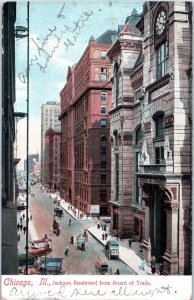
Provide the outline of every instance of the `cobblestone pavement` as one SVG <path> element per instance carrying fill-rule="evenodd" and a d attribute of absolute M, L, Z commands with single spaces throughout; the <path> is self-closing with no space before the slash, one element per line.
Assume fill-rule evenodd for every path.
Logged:
<path fill-rule="evenodd" d="M 52 240 L 53 256 L 58 257 L 63 257 L 63 269 L 65 270 L 65 274 L 96 274 L 95 265 L 95 261 L 97 257 L 100 257 L 108 263 L 112 270 L 119 268 L 121 274 L 136 274 L 131 268 L 121 261 L 113 260 L 108 261 L 104 251 L 104 246 L 90 234 L 89 235 L 88 243 L 86 245 L 86 251 L 78 250 L 75 244 L 73 246 L 70 242 L 71 237 L 73 234 L 76 238 L 79 233 L 83 233 L 86 228 L 95 225 L 95 220 L 91 219 L 79 220 L 74 219 L 64 210 L 64 215 L 60 221 L 61 225 L 61 232 L 59 236 L 51 234 L 50 230 L 53 223 L 54 205 L 53 200 L 37 185 L 32 187 L 32 192 L 36 197 L 30 197 L 29 202 L 29 206 L 30 214 L 32 214 L 32 221 L 29 222 L 29 239 L 43 238 L 47 234 Z M 69 255 L 68 257 L 64 255 L 64 249 L 68 246 L 69 250 Z M 69 227 L 69 218 L 73 219 Z M 22 239 L 20 244 L 23 244 Z"/>

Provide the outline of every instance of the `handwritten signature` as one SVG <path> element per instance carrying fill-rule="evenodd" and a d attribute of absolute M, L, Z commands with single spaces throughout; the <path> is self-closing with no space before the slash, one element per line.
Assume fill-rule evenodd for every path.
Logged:
<path fill-rule="evenodd" d="M 138 291 L 138 289 L 134 288 L 121 287 L 115 288 L 114 289 L 107 292 L 105 289 L 97 289 L 93 288 L 91 289 L 79 290 L 78 288 L 74 288 L 73 291 L 66 291 L 66 288 L 64 286 L 60 286 L 58 290 L 54 292 L 51 290 L 37 292 L 28 290 L 20 289 L 16 287 L 13 287 L 10 292 L 10 297 L 13 297 L 13 299 L 17 299 L 19 296 L 20 298 L 19 299 L 37 299 L 40 297 L 48 297 L 48 299 L 52 298 L 53 299 L 67 299 L 75 297 L 84 296 L 84 300 L 88 295 L 90 300 L 92 295 L 93 296 L 103 297 L 107 295 L 113 299 L 113 297 L 119 297 L 117 296 L 124 297 L 146 297 L 143 299 L 147 299 L 147 296 L 153 297 L 153 296 L 161 294 L 166 295 L 172 295 L 173 291 L 171 286 L 168 284 L 169 285 L 159 287 L 152 289 L 146 289 L 143 291 Z"/>
<path fill-rule="evenodd" d="M 63 42 L 66 51 L 68 50 L 70 46 L 74 46 L 76 43 L 77 39 L 81 33 L 81 30 L 84 26 L 86 21 L 91 17 L 94 12 L 91 10 L 87 11 L 89 12 L 83 12 L 83 13 L 79 18 L 77 21 L 73 22 L 72 23 L 71 27 L 67 25 L 63 24 L 64 30 L 59 31 L 61 32 L 57 34 L 57 27 L 53 25 L 53 28 L 48 28 L 49 33 L 47 35 L 44 39 L 42 43 L 40 44 L 32 38 L 31 39 L 32 41 L 35 45 L 38 51 L 38 55 L 39 56 L 35 55 L 31 59 L 29 65 L 29 71 L 32 66 L 38 66 L 40 71 L 45 74 L 45 71 L 51 58 L 53 57 L 53 55 L 59 46 Z M 18 76 L 21 82 L 24 83 L 26 82 L 27 74 L 27 68 L 25 71 L 18 74 Z M 46 44 L 47 46 L 50 38 L 54 38 L 56 40 L 56 44 L 54 46 L 51 50 L 46 49 Z M 65 19 L 65 15 L 63 13 L 66 3 L 64 3 L 60 11 L 57 15 L 57 18 L 64 19 Z M 66 33 L 70 33 L 72 37 L 65 38 Z M 39 61 L 42 59 L 43 63 Z"/>

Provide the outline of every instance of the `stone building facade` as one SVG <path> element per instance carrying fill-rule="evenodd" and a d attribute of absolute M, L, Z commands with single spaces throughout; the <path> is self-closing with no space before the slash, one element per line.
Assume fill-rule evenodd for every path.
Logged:
<path fill-rule="evenodd" d="M 192 162 L 191 151 L 191 126 L 192 116 L 191 112 L 192 106 L 191 86 L 192 70 L 192 25 L 191 21 L 192 7 L 190 2 L 146 2 L 143 7 L 143 12 L 139 21 L 136 26 L 141 33 L 142 43 L 142 48 L 139 52 L 139 56 L 130 70 L 129 91 L 133 89 L 131 104 L 131 118 L 126 125 L 131 137 L 130 144 L 126 152 L 131 163 L 130 172 L 133 172 L 131 195 L 127 195 L 128 201 L 128 228 L 127 233 L 143 244 L 143 255 L 148 262 L 153 256 L 164 264 L 164 273 L 169 274 L 191 274 L 191 255 L 192 251 L 191 210 L 192 201 L 191 184 L 191 166 Z M 122 126 L 115 128 L 111 119 L 111 137 L 114 146 L 119 133 L 124 140 L 122 134 Z M 121 230 L 122 226 L 115 227 L 114 219 L 114 208 L 119 216 L 123 216 L 118 202 L 117 208 L 112 200 L 112 229 Z M 109 51 L 114 64 L 113 46 Z M 113 187 L 112 199 L 116 192 Z M 122 165 L 125 165 L 124 154 Z M 123 200 L 126 191 L 123 191 Z M 121 120 L 123 114 L 119 114 Z"/>
<path fill-rule="evenodd" d="M 2 81 L 2 135 L 1 178 L 1 209 L 2 207 L 1 216 L 1 240 L 2 244 L 1 253 L 1 273 L 12 275 L 18 273 L 18 268 L 17 255 L 18 251 L 17 244 L 17 217 L 16 194 L 16 174 L 15 165 L 19 160 L 14 159 L 15 124 L 14 115 L 15 89 L 15 32 L 16 10 L 16 2 L 7 2 L 2 5 Z"/>
<path fill-rule="evenodd" d="M 112 76 L 111 80 L 113 85 L 112 92 L 112 101 L 111 110 L 109 110 L 111 127 L 110 131 L 111 137 L 111 221 L 111 229 L 124 237 L 129 236 L 133 229 L 133 222 L 131 206 L 134 202 L 134 154 L 132 140 L 133 142 L 133 126 L 134 94 L 132 84 L 131 86 L 130 74 L 138 57 L 142 47 L 142 38 L 139 31 L 134 25 L 139 21 L 140 17 L 134 9 L 132 13 L 127 19 L 123 26 L 119 26 L 118 38 L 114 44 L 112 45 L 107 54 L 111 61 L 112 65 Z"/>
<path fill-rule="evenodd" d="M 60 153 L 61 137 L 61 133 L 57 132 L 50 128 L 46 131 L 45 136 L 45 161 L 47 162 L 45 166 L 45 172 L 44 181 L 45 185 L 49 190 L 51 192 L 55 192 L 59 190 L 60 188 Z"/>
<path fill-rule="evenodd" d="M 61 165 L 61 195 L 80 210 L 88 214 L 99 215 L 106 215 L 110 214 L 109 206 L 110 192 L 110 145 L 109 138 L 110 124 L 108 112 L 110 110 L 111 96 L 111 90 L 110 75 L 111 67 L 109 59 L 107 59 L 106 54 L 115 35 L 114 31 L 108 31 L 96 40 L 92 36 L 86 49 L 78 63 L 73 68 L 69 68 L 67 76 L 67 82 L 60 94 L 61 98 L 61 116 L 60 116 L 62 132 Z"/>

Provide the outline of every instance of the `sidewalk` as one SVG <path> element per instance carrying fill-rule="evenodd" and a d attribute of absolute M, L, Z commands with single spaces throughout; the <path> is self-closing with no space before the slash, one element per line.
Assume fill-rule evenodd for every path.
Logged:
<path fill-rule="evenodd" d="M 139 275 L 151 275 L 151 268 L 148 264 L 146 270 L 141 270 L 140 266 L 142 262 L 142 252 L 141 252 L 139 247 L 140 243 L 136 242 L 132 242 L 131 246 L 129 249 L 128 239 L 118 240 L 120 247 L 119 251 L 120 255 L 119 256 L 122 261 L 133 269 L 134 272 Z M 89 219 L 93 219 L 89 216 L 88 219 L 86 215 L 82 213 L 83 214 L 83 218 L 78 218 L 79 214 L 78 210 L 76 208 L 76 214 L 72 213 L 74 212 L 69 207 L 69 203 L 65 202 L 65 200 L 61 200 L 61 207 L 73 218 L 77 220 L 83 221 Z M 98 229 L 97 226 L 97 219 L 96 221 L 96 225 L 94 226 L 87 227 L 87 231 L 102 244 L 105 246 L 107 241 L 103 240 L 102 239 L 102 228 Z M 112 239 L 116 240 L 116 238 L 111 236 L 109 234 L 107 240 Z M 108 233 L 109 229 L 107 226 L 107 231 Z M 156 275 L 158 275 L 157 273 L 156 271 Z"/>
<path fill-rule="evenodd" d="M 147 266 L 146 270 L 142 270 L 139 266 L 141 265 L 142 261 L 142 252 L 140 252 L 139 247 L 140 243 L 136 242 L 132 242 L 131 246 L 129 249 L 128 239 L 118 240 L 110 235 L 109 234 L 107 240 L 111 239 L 113 240 L 117 240 L 118 243 L 119 241 L 119 258 L 135 272 L 136 274 L 141 275 L 151 275 L 151 270 L 150 266 L 147 265 Z M 105 246 L 107 241 L 103 240 L 102 239 L 102 229 L 100 228 L 98 229 L 96 224 L 96 226 L 92 226 L 88 228 L 87 229 L 89 233 Z"/>
<path fill-rule="evenodd" d="M 142 263 L 142 252 L 139 247 L 141 243 L 137 242 L 132 242 L 131 246 L 129 247 L 128 239 L 118 240 L 120 246 L 119 249 L 119 258 L 127 265 L 138 275 L 151 275 L 151 269 L 150 265 L 146 265 L 145 271 L 141 269 L 140 266 Z M 76 208 L 73 207 L 67 202 L 63 199 L 60 199 L 60 205 L 73 219 L 81 221 L 92 219 L 91 217 L 87 217 L 87 215 L 82 212 L 81 212 Z M 103 240 L 102 239 L 102 230 L 101 228 L 97 229 L 97 219 L 95 220 L 96 224 L 86 228 L 89 233 L 102 244 L 105 246 L 107 241 Z M 112 239 L 117 241 L 116 237 L 112 237 L 112 236 L 108 234 L 107 240 Z M 55 196 L 51 194 L 50 196 L 53 200 Z M 107 232 L 109 232 L 109 228 L 107 226 Z M 156 275 L 159 275 L 157 271 L 156 270 Z M 82 218 L 80 218 L 80 217 L 82 213 Z"/>

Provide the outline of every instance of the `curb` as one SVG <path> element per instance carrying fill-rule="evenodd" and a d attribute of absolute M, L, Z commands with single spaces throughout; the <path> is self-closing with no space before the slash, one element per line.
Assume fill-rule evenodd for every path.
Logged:
<path fill-rule="evenodd" d="M 104 243 L 100 240 L 87 228 L 86 230 L 97 240 L 105 247 Z M 124 260 L 119 257 L 120 261 L 122 261 L 122 262 L 126 264 L 124 265 L 126 265 L 132 269 L 136 274 L 137 275 L 139 275 L 132 267 L 127 264 Z"/>

